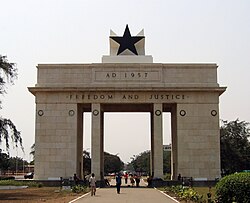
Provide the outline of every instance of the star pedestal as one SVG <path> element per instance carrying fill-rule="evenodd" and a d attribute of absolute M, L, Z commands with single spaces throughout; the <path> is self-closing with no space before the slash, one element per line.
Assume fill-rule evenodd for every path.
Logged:
<path fill-rule="evenodd" d="M 150 55 L 145 55 L 145 38 L 143 29 L 137 36 L 131 36 L 128 25 L 127 25 L 124 32 L 123 36 L 117 36 L 112 30 L 110 33 L 110 53 L 109 57 L 108 55 L 102 57 L 102 63 L 153 63 L 153 57 Z"/>
<path fill-rule="evenodd" d="M 118 56 L 103 56 L 102 59 L 102 63 L 153 63 L 153 57 L 150 55 L 120 55 Z"/>

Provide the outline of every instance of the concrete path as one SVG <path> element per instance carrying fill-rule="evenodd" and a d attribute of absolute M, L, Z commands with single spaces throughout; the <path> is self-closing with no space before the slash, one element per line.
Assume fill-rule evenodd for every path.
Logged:
<path fill-rule="evenodd" d="M 109 188 L 105 188 L 97 189 L 96 195 L 92 197 L 89 193 L 77 200 L 70 202 L 73 203 L 141 203 L 176 203 L 177 201 L 172 200 L 161 192 L 153 188 L 139 187 L 140 188 L 132 187 L 122 187 L 121 190 L 120 194 L 117 194 L 116 189 L 115 187 L 111 187 Z M 111 185 L 113 185 L 113 183 L 111 180 Z"/>

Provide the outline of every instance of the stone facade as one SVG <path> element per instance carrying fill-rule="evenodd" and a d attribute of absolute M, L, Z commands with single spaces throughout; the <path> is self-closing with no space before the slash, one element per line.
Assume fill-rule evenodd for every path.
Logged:
<path fill-rule="evenodd" d="M 35 140 L 36 148 L 35 179 L 51 179 L 61 177 L 72 177 L 74 173 L 82 177 L 83 122 L 83 112 L 92 112 L 92 171 L 96 173 L 97 179 L 101 180 L 103 176 L 103 113 L 115 111 L 122 112 L 151 112 L 151 144 L 152 148 L 151 167 L 151 172 L 154 177 L 162 177 L 162 158 L 163 154 L 162 141 L 162 112 L 171 112 L 172 130 L 172 178 L 176 179 L 179 173 L 183 176 L 211 180 L 220 176 L 220 153 L 219 130 L 219 97 L 227 88 L 220 87 L 217 81 L 217 64 L 171 64 L 149 63 L 102 63 L 100 64 L 41 64 L 37 65 L 38 72 L 37 85 L 28 89 L 36 96 L 36 136 Z"/>

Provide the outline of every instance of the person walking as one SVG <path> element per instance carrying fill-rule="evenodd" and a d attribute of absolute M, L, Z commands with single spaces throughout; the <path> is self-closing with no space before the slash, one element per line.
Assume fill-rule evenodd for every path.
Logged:
<path fill-rule="evenodd" d="M 135 177 L 136 187 L 139 187 L 140 180 L 140 176 L 136 175 Z"/>
<path fill-rule="evenodd" d="M 89 183 L 91 190 L 91 196 L 95 195 L 96 191 L 96 182 L 95 175 L 96 174 L 92 173 L 90 178 L 89 179 Z"/>
<path fill-rule="evenodd" d="M 131 174 L 130 180 L 132 187 L 134 186 L 135 182 L 133 175 Z"/>
<path fill-rule="evenodd" d="M 119 173 L 117 173 L 116 178 L 116 183 L 117 193 L 120 194 L 121 181 L 121 177 Z"/>
<path fill-rule="evenodd" d="M 125 180 L 125 184 L 129 183 L 128 182 L 128 174 L 127 171 L 124 175 Z"/>

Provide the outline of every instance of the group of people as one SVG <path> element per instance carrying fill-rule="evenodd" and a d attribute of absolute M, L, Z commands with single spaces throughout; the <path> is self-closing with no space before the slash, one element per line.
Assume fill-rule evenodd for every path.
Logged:
<path fill-rule="evenodd" d="M 130 179 L 128 173 L 126 173 L 124 174 L 125 184 L 128 184 L 128 179 L 129 179 L 132 186 L 133 187 L 136 183 L 136 187 L 139 187 L 140 181 L 140 176 L 131 174 L 130 177 Z"/>
<path fill-rule="evenodd" d="M 129 179 L 129 176 L 129 174 L 127 173 L 124 174 L 125 184 L 128 184 L 128 178 L 130 181 L 130 182 L 133 188 L 136 183 L 136 187 L 139 187 L 140 180 L 140 176 L 131 174 Z M 117 173 L 115 179 L 116 179 L 116 183 L 117 193 L 120 194 L 120 189 L 122 181 L 122 177 L 120 173 Z"/>
<path fill-rule="evenodd" d="M 89 186 L 91 189 L 91 196 L 95 195 L 93 196 L 95 196 L 96 192 L 96 180 L 95 175 L 93 172 L 89 178 L 88 183 L 89 181 Z M 78 175 L 74 174 L 73 178 L 76 185 L 78 185 L 80 181 L 80 178 L 76 176 Z"/>
<path fill-rule="evenodd" d="M 130 176 L 130 178 L 128 173 L 126 173 L 124 174 L 125 184 L 128 184 L 128 180 L 129 178 L 132 187 L 134 187 L 136 183 L 136 188 L 137 187 L 139 187 L 140 181 L 140 176 L 131 174 Z M 88 180 L 90 189 L 91 189 L 91 196 L 95 196 L 96 192 L 96 180 L 95 175 L 96 174 L 92 173 Z M 117 173 L 115 177 L 117 192 L 119 194 L 120 194 L 120 190 L 122 182 L 122 177 L 120 173 Z M 80 180 L 76 175 L 75 173 L 73 179 L 74 177 L 75 184 L 78 184 Z"/>

